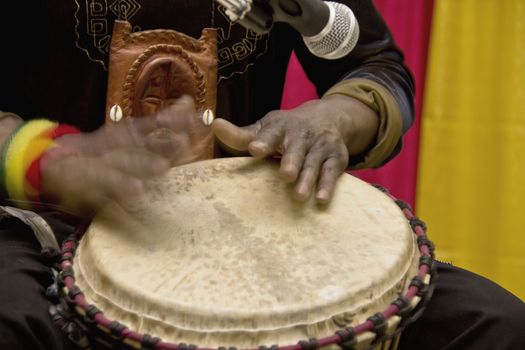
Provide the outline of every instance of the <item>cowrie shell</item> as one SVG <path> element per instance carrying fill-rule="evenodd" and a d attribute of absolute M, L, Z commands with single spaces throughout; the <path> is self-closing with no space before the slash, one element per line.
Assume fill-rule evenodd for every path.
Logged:
<path fill-rule="evenodd" d="M 109 112 L 109 116 L 111 121 L 115 122 L 115 123 L 120 121 L 123 117 L 123 111 L 121 107 L 117 104 L 112 106 Z"/>
<path fill-rule="evenodd" d="M 202 120 L 203 122 L 206 126 L 210 126 L 212 123 L 214 119 L 214 114 L 212 110 L 211 109 L 207 109 L 203 112 L 202 116 Z"/>

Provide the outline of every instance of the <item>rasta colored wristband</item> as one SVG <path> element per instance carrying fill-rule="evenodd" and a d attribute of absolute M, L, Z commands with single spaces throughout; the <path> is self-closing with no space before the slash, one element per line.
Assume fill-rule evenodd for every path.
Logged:
<path fill-rule="evenodd" d="M 79 133 L 79 130 L 71 126 L 63 124 L 59 124 L 46 119 L 36 119 L 24 123 L 18 126 L 9 136 L 4 145 L 0 158 L 0 186 L 3 190 L 5 198 L 7 198 L 17 206 L 27 209 L 31 208 L 30 202 L 39 201 L 41 190 L 40 161 L 43 155 L 49 150 L 57 146 L 54 142 L 55 139 L 66 134 Z"/>
<path fill-rule="evenodd" d="M 40 153 L 37 157 L 31 159 L 34 159 L 30 164 L 25 174 L 26 186 L 26 194 L 30 202 L 41 202 L 42 185 L 41 176 L 41 162 L 44 155 L 55 158 L 60 157 L 78 153 L 77 152 L 65 147 L 59 146 L 55 143 L 52 143 L 45 151 Z M 48 135 L 43 135 L 43 137 L 47 137 L 52 140 L 67 134 L 76 134 L 81 132 L 76 128 L 66 124 L 59 124 L 56 128 L 50 131 Z"/>

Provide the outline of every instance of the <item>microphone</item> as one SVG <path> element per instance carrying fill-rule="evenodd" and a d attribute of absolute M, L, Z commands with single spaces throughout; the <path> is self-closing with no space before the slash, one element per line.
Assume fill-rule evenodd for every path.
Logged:
<path fill-rule="evenodd" d="M 260 34 L 268 33 L 273 26 L 273 22 L 284 22 L 290 25 L 302 35 L 305 44 L 313 55 L 326 59 L 337 59 L 345 56 L 353 50 L 357 43 L 359 36 L 359 27 L 356 17 L 350 8 L 343 4 L 335 2 L 325 2 L 321 0 L 216 0 L 226 9 L 226 13 L 231 21 L 239 23 L 246 28 Z"/>

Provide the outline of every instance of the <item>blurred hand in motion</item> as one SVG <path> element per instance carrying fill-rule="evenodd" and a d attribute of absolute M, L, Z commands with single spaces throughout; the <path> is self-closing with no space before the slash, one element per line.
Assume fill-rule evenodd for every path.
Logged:
<path fill-rule="evenodd" d="M 284 180 L 295 184 L 295 193 L 298 200 L 307 200 L 315 189 L 317 202 L 328 203 L 332 197 L 337 179 L 344 172 L 348 165 L 349 157 L 364 153 L 371 145 L 375 139 L 379 122 L 378 117 L 374 111 L 359 101 L 347 96 L 337 94 L 308 102 L 292 110 L 280 110 L 272 111 L 255 123 L 244 127 L 238 127 L 223 119 L 217 118 L 212 125 L 212 130 L 219 141 L 229 151 L 248 151 L 252 156 L 260 158 L 281 153 L 280 172 Z"/>
<path fill-rule="evenodd" d="M 44 155 L 41 164 L 42 190 L 44 195 L 51 198 L 59 210 L 76 215 L 84 215 L 92 213 L 110 200 L 123 201 L 134 199 L 144 191 L 144 180 L 166 173 L 170 166 L 180 163 L 179 150 L 186 148 L 190 136 L 176 132 L 182 123 L 198 118 L 192 99 L 188 97 L 182 97 L 169 107 L 150 117 L 127 118 L 116 124 L 106 124 L 94 132 L 68 135 L 55 139 L 56 143 L 64 147 L 53 148 Z M 188 118 L 188 114 L 195 117 Z"/>

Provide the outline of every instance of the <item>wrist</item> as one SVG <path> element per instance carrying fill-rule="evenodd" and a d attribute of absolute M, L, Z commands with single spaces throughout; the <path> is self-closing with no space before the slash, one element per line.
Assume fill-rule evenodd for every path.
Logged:
<path fill-rule="evenodd" d="M 354 157 L 364 154 L 369 150 L 374 147 L 377 137 L 379 125 L 379 116 L 375 111 L 360 101 L 352 97 L 341 94 L 334 94 L 323 97 L 322 100 L 330 104 L 331 109 L 337 110 L 339 130 L 344 140 L 350 156 Z"/>
<path fill-rule="evenodd" d="M 372 80 L 361 78 L 353 78 L 342 81 L 335 85 L 324 94 L 323 99 L 332 95 L 343 95 L 356 100 L 364 104 L 376 114 L 378 119 L 378 123 L 373 140 L 368 146 L 368 150 L 364 148 L 363 153 L 351 157 L 350 162 L 350 168 L 355 169 L 378 167 L 394 155 L 403 133 L 403 117 L 396 98 L 382 85 Z M 351 153 L 355 154 L 359 149 L 350 144 L 350 147 L 354 147 Z M 358 112 L 355 116 L 359 116 Z"/>
<path fill-rule="evenodd" d="M 17 115 L 13 113 L 0 111 L 0 149 L 2 149 L 6 140 L 13 130 L 23 122 L 22 118 Z"/>

